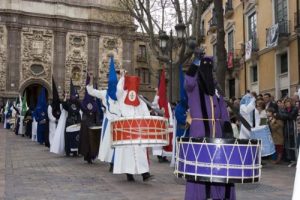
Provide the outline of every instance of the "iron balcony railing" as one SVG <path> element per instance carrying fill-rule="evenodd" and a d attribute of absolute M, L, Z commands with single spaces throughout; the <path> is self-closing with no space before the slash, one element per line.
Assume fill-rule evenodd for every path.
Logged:
<path fill-rule="evenodd" d="M 213 14 L 213 16 L 208 22 L 210 28 L 217 26 L 217 20 L 215 16 L 215 14 Z"/>
<path fill-rule="evenodd" d="M 300 10 L 297 11 L 299 12 L 295 12 L 294 15 L 294 24 L 295 28 L 300 28 Z"/>
<path fill-rule="evenodd" d="M 227 0 L 227 1 L 225 5 L 225 15 L 231 13 L 233 10 L 233 5 L 232 0 Z"/>
<path fill-rule="evenodd" d="M 143 55 L 139 54 L 138 56 L 137 54 L 136 61 L 139 62 L 147 62 L 147 58 L 146 55 Z"/>
<path fill-rule="evenodd" d="M 252 52 L 255 52 L 259 50 L 258 43 L 258 39 L 256 33 L 253 33 L 255 34 L 251 34 L 253 35 L 249 37 L 249 40 L 253 41 L 252 42 Z"/>
<path fill-rule="evenodd" d="M 227 62 L 229 70 L 231 68 L 232 68 L 240 66 L 240 60 L 243 56 L 243 50 L 241 49 L 232 49 L 227 52 Z"/>
<path fill-rule="evenodd" d="M 288 36 L 290 33 L 289 27 L 290 21 L 288 20 L 283 20 L 281 21 L 280 21 L 276 24 L 271 27 L 266 29 L 267 37 L 269 34 L 273 34 L 271 32 L 275 31 L 274 30 L 274 26 L 278 24 L 278 29 L 277 29 L 279 36 L 279 37 L 284 36 Z"/>

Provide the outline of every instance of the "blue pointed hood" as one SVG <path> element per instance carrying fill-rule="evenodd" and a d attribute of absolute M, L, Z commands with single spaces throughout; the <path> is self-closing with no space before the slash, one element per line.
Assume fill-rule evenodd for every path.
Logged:
<path fill-rule="evenodd" d="M 38 98 L 38 102 L 37 107 L 40 107 L 38 108 L 44 111 L 47 111 L 47 104 L 46 93 L 46 89 L 43 87 L 40 93 Z"/>
<path fill-rule="evenodd" d="M 184 77 L 183 68 L 182 70 L 183 66 L 181 64 L 179 67 L 179 80 L 180 78 L 179 82 L 180 86 L 179 84 L 180 92 L 180 101 L 185 102 L 183 103 L 187 103 L 188 97 L 186 91 L 184 87 Z"/>
<path fill-rule="evenodd" d="M 109 72 L 108 85 L 107 94 L 110 98 L 116 101 L 117 99 L 116 93 L 117 89 L 117 85 L 118 81 L 117 76 L 115 69 L 114 61 L 113 56 L 110 57 Z"/>
<path fill-rule="evenodd" d="M 85 112 L 89 112 L 89 113 L 91 112 L 96 113 L 98 109 L 97 106 L 97 102 L 96 104 L 95 98 L 88 94 L 87 90 L 85 88 L 85 94 L 83 99 L 81 103 L 82 107 L 82 108 Z M 87 73 L 86 84 L 87 86 L 90 82 L 90 77 Z"/>

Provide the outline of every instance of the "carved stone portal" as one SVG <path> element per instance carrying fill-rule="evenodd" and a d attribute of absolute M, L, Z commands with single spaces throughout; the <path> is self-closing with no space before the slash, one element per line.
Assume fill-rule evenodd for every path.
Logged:
<path fill-rule="evenodd" d="M 81 97 L 82 97 L 84 92 L 86 75 L 87 67 L 87 63 L 88 43 L 88 39 L 86 34 L 69 32 L 67 35 L 66 57 L 65 86 L 66 92 L 70 92 L 70 78 L 71 78 L 74 85 L 79 91 Z"/>
<path fill-rule="evenodd" d="M 26 81 L 32 78 L 42 78 L 50 85 L 51 81 L 53 61 L 53 54 L 54 40 L 53 31 L 43 29 L 23 28 L 22 31 L 21 59 L 20 82 L 20 86 Z"/>
<path fill-rule="evenodd" d="M 7 31 L 5 26 L 0 26 L 0 91 L 4 91 L 6 87 L 6 77 L 7 59 Z"/>
<path fill-rule="evenodd" d="M 121 67 L 123 52 L 123 46 L 122 39 L 117 37 L 111 36 L 102 36 L 104 37 L 100 37 L 99 43 L 99 54 L 100 52 L 99 61 L 99 80 L 98 87 L 102 89 L 103 88 L 107 88 L 109 66 L 109 63 L 110 57 L 113 56 L 114 58 L 116 71 L 118 71 L 123 67 Z"/>

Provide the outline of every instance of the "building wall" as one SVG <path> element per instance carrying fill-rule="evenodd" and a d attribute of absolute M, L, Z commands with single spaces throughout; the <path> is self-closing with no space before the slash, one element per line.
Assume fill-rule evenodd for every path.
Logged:
<path fill-rule="evenodd" d="M 258 43 L 258 50 L 252 51 L 251 58 L 245 61 L 245 51 L 242 51 L 242 56 L 238 59 L 240 62 L 236 64 L 233 69 L 227 70 L 226 79 L 231 79 L 236 76 L 236 91 L 237 97 L 245 93 L 246 89 L 254 90 L 260 93 L 269 92 L 276 96 L 278 98 L 280 98 L 280 86 L 284 88 L 286 84 L 290 96 L 294 93 L 299 82 L 299 74 L 297 52 L 297 44 L 294 19 L 296 10 L 296 1 L 288 1 L 288 12 L 289 28 L 290 34 L 286 37 L 280 37 L 277 47 L 268 48 L 266 45 L 266 29 L 271 27 L 274 23 L 275 19 L 273 0 L 268 1 L 264 0 L 251 0 L 242 2 L 238 0 L 232 0 L 233 6 L 233 14 L 229 16 L 224 15 L 225 45 L 226 49 L 228 45 L 227 35 L 230 30 L 234 30 L 234 48 L 243 50 L 248 40 L 248 17 L 251 13 L 256 12 L 257 24 L 256 32 Z M 288 53 L 288 74 L 280 74 L 279 69 L 280 64 L 279 57 L 284 52 Z M 208 32 L 208 34 L 203 42 L 208 55 L 212 55 L 213 51 L 213 45 L 210 39 L 216 37 L 216 33 Z M 204 13 L 202 17 L 209 30 L 208 19 L 209 21 L 212 16 L 213 3 Z M 257 65 L 258 79 L 256 83 L 251 82 L 252 78 L 251 67 Z M 229 85 L 227 84 L 226 94 L 228 95 Z M 223 1 L 225 10 L 225 3 L 228 1 Z"/>
<path fill-rule="evenodd" d="M 134 74 L 134 65 L 135 59 L 133 59 L 135 39 L 135 26 L 132 19 L 129 14 L 120 8 L 117 0 L 89 0 L 84 2 L 77 0 L 2 0 L 0 3 L 0 55 L 2 55 L 0 61 L 0 96 L 4 98 L 12 98 L 25 90 L 27 86 L 37 83 L 43 85 L 51 94 L 51 77 L 53 76 L 60 93 L 69 91 L 69 81 L 71 77 L 75 85 L 80 88 L 81 95 L 83 96 L 86 72 L 92 72 L 98 79 L 98 83 L 99 87 L 103 88 L 107 87 L 107 82 L 108 64 L 109 56 L 114 56 L 117 70 L 123 68 Z"/>

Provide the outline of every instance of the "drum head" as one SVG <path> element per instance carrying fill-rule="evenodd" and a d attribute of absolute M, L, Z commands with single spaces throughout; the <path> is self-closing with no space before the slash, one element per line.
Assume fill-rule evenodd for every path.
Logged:
<path fill-rule="evenodd" d="M 260 141 L 256 139 L 245 139 L 227 138 L 212 138 L 202 137 L 198 138 L 186 137 L 177 137 L 177 141 L 180 142 L 180 141 L 184 142 L 188 142 L 190 141 L 196 143 L 201 143 L 205 142 L 206 143 L 223 144 L 235 144 L 236 142 L 239 144 L 250 144 L 248 143 L 254 144 L 258 144 Z"/>
<path fill-rule="evenodd" d="M 73 124 L 75 125 L 71 125 L 66 128 L 66 132 L 72 132 L 79 131 L 81 127 L 81 125 L 79 124 Z"/>
<path fill-rule="evenodd" d="M 212 177 L 208 177 L 196 176 L 196 177 L 193 175 L 185 175 L 181 173 L 177 173 L 175 172 L 176 176 L 180 178 L 185 178 L 187 181 L 192 182 L 202 182 L 219 183 L 253 183 L 261 181 L 259 177 L 251 178 L 239 178 L 241 179 L 227 178 Z"/>
<path fill-rule="evenodd" d="M 94 130 L 95 129 L 99 130 L 103 127 L 101 126 L 92 126 L 88 128 Z"/>

